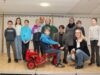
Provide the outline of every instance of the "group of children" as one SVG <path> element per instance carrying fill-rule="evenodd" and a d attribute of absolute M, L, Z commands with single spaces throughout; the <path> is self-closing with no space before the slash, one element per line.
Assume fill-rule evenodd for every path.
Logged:
<path fill-rule="evenodd" d="M 8 26 L 5 30 L 5 35 L 7 48 L 8 62 L 9 64 L 11 61 L 10 50 L 10 46 L 12 46 L 14 57 L 14 61 L 17 62 L 22 60 L 26 61 L 25 56 L 26 56 L 26 52 L 29 48 L 29 45 L 30 41 L 33 41 L 34 51 L 35 51 L 42 54 L 41 55 L 53 53 L 57 54 L 57 62 L 56 67 L 64 67 L 64 66 L 61 62 L 61 50 L 64 51 L 64 55 L 63 62 L 65 64 L 69 63 L 70 60 L 75 62 L 76 63 L 75 66 L 76 69 L 79 69 L 84 67 L 84 62 L 89 59 L 90 59 L 90 55 L 91 57 L 91 59 L 89 65 L 92 65 L 95 61 L 95 54 L 96 56 L 96 64 L 99 68 L 100 66 L 100 49 L 99 51 L 100 43 L 100 26 L 98 25 L 97 24 L 97 18 L 92 18 L 91 23 L 92 21 L 92 26 L 90 26 L 89 31 L 88 45 L 87 42 L 85 36 L 85 31 L 83 26 L 82 28 L 82 23 L 79 19 L 75 24 L 74 18 L 72 17 L 69 18 L 69 24 L 68 24 L 65 29 L 64 25 L 60 25 L 58 29 L 53 25 L 51 25 L 51 19 L 46 19 L 44 18 L 46 17 L 42 16 L 38 19 L 36 19 L 35 23 L 32 28 L 32 30 L 29 26 L 29 20 L 25 20 L 24 23 L 24 25 L 22 25 L 21 20 L 21 18 L 16 18 L 15 27 L 14 29 L 13 27 L 13 23 L 10 19 L 8 22 Z M 58 45 L 59 47 L 59 49 L 52 49 L 51 45 Z M 90 54 L 89 51 L 88 46 L 89 45 L 91 46 L 91 56 Z M 69 52 L 69 56 L 68 54 Z"/>

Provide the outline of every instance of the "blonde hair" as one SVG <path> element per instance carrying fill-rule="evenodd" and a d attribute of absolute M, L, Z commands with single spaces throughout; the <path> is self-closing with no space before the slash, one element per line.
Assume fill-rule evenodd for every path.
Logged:
<path fill-rule="evenodd" d="M 76 29 L 75 32 L 76 34 L 76 32 L 80 32 L 81 36 L 80 34 L 82 40 L 86 40 L 86 37 L 85 37 L 80 29 Z"/>

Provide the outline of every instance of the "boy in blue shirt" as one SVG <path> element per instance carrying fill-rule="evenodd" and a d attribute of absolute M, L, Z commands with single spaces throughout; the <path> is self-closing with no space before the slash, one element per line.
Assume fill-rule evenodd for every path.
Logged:
<path fill-rule="evenodd" d="M 25 24 L 21 29 L 21 34 L 22 46 L 22 52 L 23 60 L 25 60 L 26 54 L 26 52 L 29 47 L 29 43 L 31 39 L 32 33 L 31 35 L 31 30 L 29 26 L 29 20 L 25 20 L 24 23 Z"/>
<path fill-rule="evenodd" d="M 52 40 L 50 36 L 49 37 L 50 33 L 50 28 L 45 28 L 44 30 L 44 34 L 41 35 L 40 39 L 42 43 L 42 45 L 41 43 L 42 47 L 45 51 L 45 53 L 49 53 L 50 54 L 54 53 L 57 54 L 57 62 L 56 67 L 63 67 L 65 66 L 61 64 L 60 61 L 60 53 L 61 55 L 60 50 L 56 49 L 52 49 L 51 46 L 52 45 L 56 45 L 56 43 L 59 47 L 61 45 L 57 42 Z"/>

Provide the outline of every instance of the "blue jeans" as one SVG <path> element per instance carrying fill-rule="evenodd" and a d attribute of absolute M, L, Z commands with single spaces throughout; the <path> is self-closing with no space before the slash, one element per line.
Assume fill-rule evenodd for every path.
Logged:
<path fill-rule="evenodd" d="M 54 49 L 49 49 L 44 52 L 52 54 L 53 53 L 57 54 L 57 63 L 60 63 L 60 53 L 61 55 L 60 50 Z"/>
<path fill-rule="evenodd" d="M 79 49 L 77 49 L 76 52 L 76 66 L 82 66 L 83 65 L 85 61 L 89 59 L 89 57 L 86 53 Z"/>
<path fill-rule="evenodd" d="M 16 55 L 17 59 L 22 59 L 22 44 L 20 36 L 16 36 L 15 42 L 16 50 Z"/>

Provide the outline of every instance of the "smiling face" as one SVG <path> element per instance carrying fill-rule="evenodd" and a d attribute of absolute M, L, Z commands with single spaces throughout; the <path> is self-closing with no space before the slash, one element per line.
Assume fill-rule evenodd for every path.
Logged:
<path fill-rule="evenodd" d="M 50 35 L 50 28 L 46 28 L 44 32 L 46 35 Z"/>
<path fill-rule="evenodd" d="M 45 22 L 45 24 L 50 24 L 51 23 L 51 19 L 46 19 Z"/>
<path fill-rule="evenodd" d="M 35 21 L 36 25 L 40 26 L 40 20 L 38 19 Z"/>
<path fill-rule="evenodd" d="M 75 35 L 77 39 L 80 38 L 81 38 L 81 30 L 77 29 L 75 32 Z"/>

